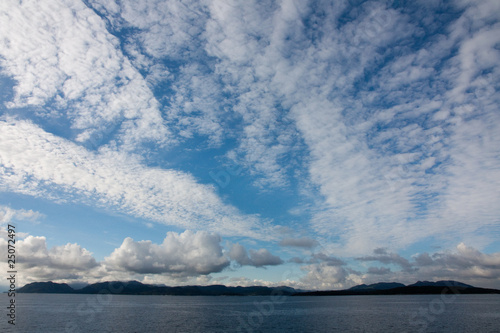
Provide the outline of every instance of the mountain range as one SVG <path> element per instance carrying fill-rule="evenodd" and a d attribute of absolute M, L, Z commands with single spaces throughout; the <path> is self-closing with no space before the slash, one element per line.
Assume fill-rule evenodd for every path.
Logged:
<path fill-rule="evenodd" d="M 173 287 L 144 284 L 137 281 L 120 282 L 116 281 L 96 283 L 88 285 L 80 289 L 75 289 L 64 283 L 36 282 L 28 284 L 17 290 L 18 293 L 51 293 L 74 294 L 94 294 L 105 293 L 131 295 L 174 295 L 197 296 L 264 296 L 273 295 L 306 296 L 375 295 L 436 294 L 446 293 L 475 294 L 500 294 L 500 290 L 474 287 L 470 285 L 455 281 L 439 281 L 435 282 L 421 281 L 408 285 L 395 282 L 381 282 L 369 285 L 363 284 L 344 290 L 316 291 L 305 291 L 285 286 L 275 287 L 256 286 L 244 287 L 232 287 L 221 285 L 197 286 L 179 286 Z"/>

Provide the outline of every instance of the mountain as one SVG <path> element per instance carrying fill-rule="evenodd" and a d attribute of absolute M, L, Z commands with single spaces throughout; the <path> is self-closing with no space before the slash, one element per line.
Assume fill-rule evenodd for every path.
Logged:
<path fill-rule="evenodd" d="M 423 281 L 419 281 L 413 284 L 409 285 L 410 286 L 415 286 L 419 287 L 428 286 L 434 286 L 441 287 L 445 286 L 449 287 L 451 286 L 456 287 L 473 288 L 473 286 L 459 282 L 451 280 L 444 280 L 435 282 Z"/>
<path fill-rule="evenodd" d="M 359 285 L 346 290 L 316 291 L 298 293 L 293 296 L 321 296 L 374 295 L 408 295 L 431 294 L 500 294 L 500 290 L 474 287 L 470 285 L 455 281 L 439 281 L 435 282 L 423 281 L 418 281 L 417 283 L 406 286 L 398 283 L 378 283 L 371 285 Z M 392 284 L 394 287 L 390 288 Z"/>
<path fill-rule="evenodd" d="M 86 294 L 96 294 L 105 292 L 115 294 L 146 294 L 150 291 L 156 287 L 152 285 L 143 284 L 137 281 L 130 281 L 126 282 L 116 281 L 111 281 L 109 282 L 95 283 L 87 286 L 81 289 L 76 290 L 75 293 Z"/>
<path fill-rule="evenodd" d="M 367 285 L 363 284 L 344 290 L 318 291 L 309 291 L 297 290 L 287 286 L 275 287 L 256 286 L 244 287 L 232 287 L 221 285 L 197 286 L 180 286 L 174 287 L 144 284 L 137 281 L 130 281 L 126 282 L 114 281 L 95 283 L 76 290 L 65 284 L 54 283 L 50 282 L 36 282 L 28 284 L 18 290 L 19 293 L 59 293 L 92 294 L 106 293 L 132 295 L 168 295 L 191 296 L 262 296 L 277 295 L 300 296 L 326 296 L 355 295 L 402 295 L 454 293 L 459 294 L 500 294 L 500 290 L 474 287 L 457 281 L 439 281 L 435 282 L 419 281 L 408 286 L 395 282 L 383 282 Z"/>
<path fill-rule="evenodd" d="M 68 285 L 64 283 L 61 284 L 50 281 L 48 282 L 35 282 L 28 284 L 17 290 L 18 293 L 75 293 L 74 289 Z"/>
<path fill-rule="evenodd" d="M 358 285 L 350 288 L 347 290 L 384 290 L 391 289 L 399 287 L 405 287 L 405 285 L 400 283 L 394 282 L 381 282 L 377 283 L 368 285 L 364 284 Z"/>
<path fill-rule="evenodd" d="M 103 293 L 133 295 L 162 295 L 197 296 L 248 296 L 291 295 L 301 291 L 286 286 L 278 287 L 250 286 L 252 287 L 230 287 L 222 285 L 196 286 L 181 286 L 173 287 L 144 284 L 137 281 L 130 281 L 126 282 L 116 281 L 111 281 L 107 282 L 95 283 L 76 290 L 65 284 L 61 284 L 50 282 L 37 282 L 29 284 L 19 289 L 18 292 L 23 293 L 65 293 L 88 294 L 96 294 Z"/>

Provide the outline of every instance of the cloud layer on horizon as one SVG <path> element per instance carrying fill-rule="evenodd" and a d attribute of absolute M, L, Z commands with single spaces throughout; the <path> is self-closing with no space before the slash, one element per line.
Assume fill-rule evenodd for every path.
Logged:
<path fill-rule="evenodd" d="M 231 261 L 238 265 L 249 265 L 261 268 L 285 264 L 283 260 L 264 249 L 248 250 L 238 243 L 226 250 L 221 246 L 221 236 L 203 231 L 196 232 L 186 231 L 182 233 L 168 232 L 162 244 L 156 244 L 148 240 L 138 241 L 128 238 L 101 262 L 96 261 L 91 252 L 77 244 L 68 243 L 48 249 L 45 237 L 29 236 L 17 242 L 17 250 L 23 260 L 17 264 L 20 280 L 23 285 L 35 281 L 50 281 L 74 284 L 91 283 L 104 281 L 136 279 L 145 283 L 163 283 L 173 285 L 203 284 L 252 285 L 285 285 L 305 289 L 341 289 L 364 283 L 368 284 L 382 281 L 395 281 L 409 284 L 421 280 L 456 280 L 477 286 L 498 288 L 500 281 L 500 253 L 485 254 L 460 242 L 453 251 L 448 250 L 431 253 L 416 253 L 410 261 L 385 249 L 376 249 L 372 255 L 356 259 L 362 262 L 372 262 L 361 269 L 352 269 L 352 264 L 334 257 L 319 253 L 313 254 L 299 270 L 286 269 L 280 281 L 250 280 L 233 278 L 229 279 L 212 274 L 232 270 Z M 1 253 L 6 254 L 7 242 L 2 237 L 0 241 Z"/>

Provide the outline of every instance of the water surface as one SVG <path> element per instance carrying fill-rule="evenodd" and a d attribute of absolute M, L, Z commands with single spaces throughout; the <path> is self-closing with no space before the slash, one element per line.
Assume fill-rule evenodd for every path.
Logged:
<path fill-rule="evenodd" d="M 257 297 L 189 296 L 72 295 L 66 294 L 16 294 L 16 327 L 7 324 L 6 308 L 8 301 L 7 295 L 3 293 L 4 314 L 0 326 L 1 332 L 111 332 L 302 332 L 490 332 L 500 332 L 500 295 L 451 295 L 447 296 L 435 295 L 359 296 L 335 296 L 277 297 L 261 296 Z"/>

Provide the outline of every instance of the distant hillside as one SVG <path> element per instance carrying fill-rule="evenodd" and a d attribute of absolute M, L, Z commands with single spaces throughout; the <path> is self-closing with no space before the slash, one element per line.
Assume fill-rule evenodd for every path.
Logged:
<path fill-rule="evenodd" d="M 364 284 L 358 285 L 350 288 L 347 290 L 384 290 L 391 289 L 399 287 L 405 287 L 405 285 L 400 283 L 394 282 L 381 282 L 377 283 L 368 285 Z"/>
<path fill-rule="evenodd" d="M 458 294 L 500 294 L 500 290 L 474 287 L 457 281 L 439 281 L 435 282 L 423 281 L 418 282 L 407 286 L 397 283 L 379 283 L 371 285 L 361 285 L 345 290 L 317 291 L 296 293 L 294 296 L 330 296 L 353 295 L 405 295 L 428 294 L 440 294 L 445 293 L 449 294 L 453 293 Z M 396 287 L 390 288 L 391 284 Z"/>
<path fill-rule="evenodd" d="M 16 291 L 19 293 L 75 293 L 74 289 L 68 285 L 63 283 L 62 284 L 50 282 L 35 282 L 28 284 L 21 288 Z"/>
<path fill-rule="evenodd" d="M 275 295 L 306 296 L 329 296 L 352 295 L 399 295 L 432 294 L 450 293 L 463 294 L 500 294 L 500 290 L 474 287 L 457 281 L 439 281 L 435 282 L 421 281 L 407 286 L 396 282 L 383 282 L 367 285 L 363 284 L 344 290 L 320 291 L 303 291 L 284 286 L 280 287 L 253 286 L 249 287 L 230 287 L 222 285 L 198 286 L 181 286 L 173 287 L 144 284 L 137 281 L 122 282 L 118 281 L 113 281 L 92 284 L 80 289 L 75 290 L 68 285 L 50 282 L 37 282 L 28 284 L 18 290 L 19 293 L 51 293 L 92 294 L 105 293 L 131 295 L 168 295 L 191 296 L 262 296 Z"/>
<path fill-rule="evenodd" d="M 436 286 L 440 287 L 447 286 L 451 286 L 469 288 L 474 288 L 473 286 L 459 282 L 455 281 L 448 280 L 445 280 L 441 281 L 434 282 L 424 281 L 420 281 L 408 286 L 416 286 L 420 287 L 425 286 Z"/>
<path fill-rule="evenodd" d="M 230 287 L 222 285 L 198 286 L 182 286 L 172 287 L 143 284 L 137 281 L 121 282 L 117 280 L 112 282 L 106 282 L 91 284 L 81 289 L 75 290 L 66 284 L 59 284 L 51 282 L 38 282 L 29 284 L 19 289 L 18 292 L 23 293 L 63 293 L 92 294 L 105 293 L 131 295 L 172 295 L 195 296 L 264 296 L 276 294 L 285 295 L 291 295 L 300 291 L 286 286 L 280 287 L 266 287 L 262 286 L 242 287 Z"/>

